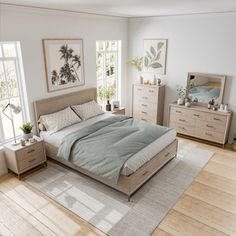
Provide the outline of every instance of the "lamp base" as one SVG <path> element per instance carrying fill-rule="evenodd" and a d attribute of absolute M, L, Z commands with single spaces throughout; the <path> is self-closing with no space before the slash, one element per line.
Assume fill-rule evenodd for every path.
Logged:
<path fill-rule="evenodd" d="M 13 141 L 11 144 L 12 146 L 16 146 L 20 144 L 20 141 L 15 141 L 17 142 Z"/>

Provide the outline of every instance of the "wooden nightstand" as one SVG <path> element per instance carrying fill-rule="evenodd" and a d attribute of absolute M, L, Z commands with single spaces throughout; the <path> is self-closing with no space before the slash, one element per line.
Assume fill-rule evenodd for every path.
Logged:
<path fill-rule="evenodd" d="M 118 109 L 110 111 L 112 114 L 123 115 L 125 115 L 125 108 L 123 107 L 121 107 Z"/>
<path fill-rule="evenodd" d="M 4 145 L 5 158 L 6 160 L 7 168 L 18 175 L 19 180 L 20 178 L 22 173 L 23 173 L 39 165 L 44 164 L 46 165 L 46 157 L 43 140 L 36 136 L 34 136 L 35 142 L 33 143 L 26 142 L 26 146 L 16 145 L 18 146 L 12 146 L 11 143 Z"/>

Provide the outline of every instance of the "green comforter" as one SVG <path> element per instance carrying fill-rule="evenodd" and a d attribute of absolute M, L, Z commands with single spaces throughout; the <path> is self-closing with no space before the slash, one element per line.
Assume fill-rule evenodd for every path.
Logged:
<path fill-rule="evenodd" d="M 117 183 L 122 168 L 125 162 L 132 156 L 168 131 L 168 128 L 135 120 L 127 116 L 114 116 L 109 118 L 108 118 L 81 129 L 66 136 L 63 140 L 59 148 L 58 155 L 60 157 L 70 161 L 75 164 L 97 175 L 105 178 L 113 182 Z"/>

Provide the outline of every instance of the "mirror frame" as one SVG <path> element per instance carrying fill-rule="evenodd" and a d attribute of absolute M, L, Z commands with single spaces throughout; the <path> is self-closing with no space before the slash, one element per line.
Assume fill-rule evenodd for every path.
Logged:
<path fill-rule="evenodd" d="M 188 72 L 187 84 L 186 89 L 186 97 L 190 96 L 189 95 L 190 82 L 190 78 L 192 75 L 197 76 L 207 77 L 212 78 L 216 78 L 221 80 L 221 89 L 219 99 L 219 105 L 218 103 L 219 107 L 221 105 L 223 101 L 224 93 L 226 78 L 227 76 L 226 75 L 212 74 L 201 73 L 193 72 Z M 205 105 L 209 103 L 207 103 L 199 102 L 196 104 L 201 105 Z"/>

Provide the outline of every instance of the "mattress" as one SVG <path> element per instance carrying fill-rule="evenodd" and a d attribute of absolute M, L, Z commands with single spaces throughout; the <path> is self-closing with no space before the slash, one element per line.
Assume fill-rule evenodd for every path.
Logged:
<path fill-rule="evenodd" d="M 159 138 L 138 152 L 125 162 L 121 174 L 124 175 L 130 175 L 133 173 L 142 166 L 149 161 L 157 154 L 176 139 L 176 132 L 173 128 Z M 40 137 L 46 142 L 48 147 L 52 146 L 53 147 L 59 147 L 64 137 L 69 134 L 73 132 L 81 129 L 101 120 L 105 119 L 111 116 L 113 116 L 113 114 L 109 113 L 105 113 L 101 115 L 100 115 L 73 125 L 65 128 L 55 133 L 51 134 L 47 131 L 43 131 L 40 133 Z"/>

